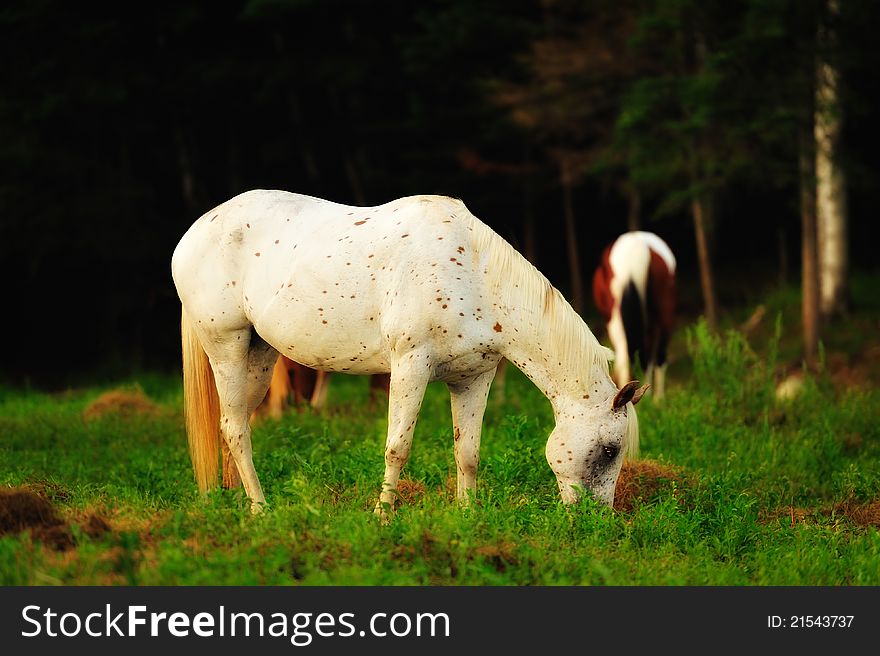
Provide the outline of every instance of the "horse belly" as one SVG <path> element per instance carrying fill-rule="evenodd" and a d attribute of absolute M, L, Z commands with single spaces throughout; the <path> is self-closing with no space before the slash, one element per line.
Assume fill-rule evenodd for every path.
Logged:
<path fill-rule="evenodd" d="M 319 298 L 304 298 L 290 294 L 279 294 L 269 307 L 252 321 L 258 334 L 281 353 L 296 362 L 319 370 L 363 374 L 382 373 L 390 371 L 388 354 L 381 336 L 377 313 L 358 302 L 356 294 L 344 294 L 334 285 L 336 298 L 321 293 Z"/>

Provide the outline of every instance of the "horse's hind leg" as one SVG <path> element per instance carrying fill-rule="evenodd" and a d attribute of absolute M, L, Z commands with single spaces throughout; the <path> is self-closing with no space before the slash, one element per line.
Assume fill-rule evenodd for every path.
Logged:
<path fill-rule="evenodd" d="M 503 403 L 506 398 L 506 381 L 508 366 L 508 360 L 502 358 L 496 367 L 494 381 L 492 384 L 494 391 L 493 397 L 497 403 Z"/>
<path fill-rule="evenodd" d="M 233 489 L 241 486 L 241 478 L 227 443 L 225 439 L 221 439 L 221 453 L 222 473 L 221 480 L 223 489 Z"/>
<path fill-rule="evenodd" d="M 220 403 L 220 433 L 229 453 L 224 452 L 224 481 L 234 482 L 233 467 L 237 470 L 252 505 L 252 512 L 258 512 L 265 500 L 252 460 L 251 432 L 248 417 L 264 397 L 272 374 L 272 366 L 277 353 L 248 328 L 232 332 L 224 341 L 228 346 L 209 355 L 217 386 Z"/>
<path fill-rule="evenodd" d="M 369 377 L 369 397 L 368 406 L 372 411 L 381 400 L 387 402 L 389 393 L 390 381 L 390 374 L 374 374 Z"/>
<path fill-rule="evenodd" d="M 316 372 L 315 385 L 309 403 L 312 409 L 319 411 L 323 410 L 326 404 L 327 394 L 329 386 L 330 373 L 319 370 Z"/>
<path fill-rule="evenodd" d="M 457 500 L 464 505 L 470 502 L 470 496 L 476 492 L 476 476 L 479 459 L 481 427 L 489 390 L 497 370 L 493 369 L 466 381 L 448 385 L 450 393 L 454 436 L 454 452 L 457 468 Z"/>
<path fill-rule="evenodd" d="M 269 417 L 280 418 L 284 403 L 290 390 L 289 380 L 286 367 L 274 349 L 252 332 L 250 338 L 248 352 L 248 375 L 247 390 L 248 412 L 252 425 L 257 416 L 257 410 L 264 402 L 268 409 Z M 222 484 L 225 489 L 237 488 L 241 483 L 241 478 L 233 456 L 225 439 L 221 441 L 222 465 Z M 270 373 L 265 372 L 267 365 L 271 368 Z M 268 386 L 268 397 L 266 392 Z"/>
<path fill-rule="evenodd" d="M 277 357 L 271 374 L 271 378 L 269 386 L 268 395 L 264 400 L 266 404 L 268 416 L 274 419 L 280 419 L 287 404 L 291 393 L 291 386 L 288 371 L 286 366 L 280 357 Z"/>

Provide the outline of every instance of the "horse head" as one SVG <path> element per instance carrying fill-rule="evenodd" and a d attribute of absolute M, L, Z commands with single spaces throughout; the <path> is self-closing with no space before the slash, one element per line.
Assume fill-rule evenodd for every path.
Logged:
<path fill-rule="evenodd" d="M 637 446 L 637 424 L 634 407 L 648 389 L 648 385 L 639 386 L 639 381 L 630 381 L 608 400 L 598 404 L 587 397 L 557 408 L 557 424 L 548 440 L 545 452 L 549 463 L 556 476 L 563 503 L 576 503 L 584 489 L 590 491 L 594 498 L 608 506 L 613 504 L 615 486 L 627 451 L 634 453 Z"/>

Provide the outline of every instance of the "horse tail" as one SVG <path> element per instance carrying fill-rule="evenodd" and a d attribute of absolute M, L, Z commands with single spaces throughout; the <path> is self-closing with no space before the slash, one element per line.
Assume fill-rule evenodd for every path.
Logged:
<path fill-rule="evenodd" d="M 219 399 L 213 374 L 208 358 L 184 309 L 182 310 L 181 327 L 185 421 L 191 460 L 196 480 L 200 491 L 205 492 L 217 486 L 218 475 L 219 441 L 219 422 L 220 412 Z"/>
<path fill-rule="evenodd" d="M 620 303 L 620 311 L 627 343 L 628 350 L 631 361 L 635 352 L 639 351 L 639 359 L 643 370 L 646 369 L 649 355 L 646 345 L 646 331 L 645 300 L 641 296 L 635 282 L 631 280 L 625 286 Z"/>

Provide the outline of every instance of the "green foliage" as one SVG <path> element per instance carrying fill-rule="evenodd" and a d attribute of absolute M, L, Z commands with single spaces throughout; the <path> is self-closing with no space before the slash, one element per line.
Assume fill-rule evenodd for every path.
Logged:
<path fill-rule="evenodd" d="M 742 334 L 730 329 L 723 337 L 713 334 L 702 317 L 697 324 L 687 330 L 688 349 L 693 363 L 694 384 L 698 390 L 707 392 L 703 397 L 710 403 L 716 403 L 718 409 L 727 409 L 740 415 L 757 413 L 766 408 L 773 395 L 775 362 L 779 332 L 768 347 L 766 357 L 759 358 Z"/>
<path fill-rule="evenodd" d="M 863 519 L 880 495 L 880 397 L 876 390 L 840 391 L 821 380 L 807 380 L 799 397 L 780 403 L 773 395 L 775 336 L 759 351 L 734 332 L 715 337 L 700 323 L 687 333 L 694 378 L 672 388 L 661 404 L 648 396 L 638 407 L 642 436 L 642 459 L 672 468 L 663 485 L 645 489 L 630 510 L 614 512 L 587 498 L 571 509 L 562 506 L 542 449 L 553 422 L 548 403 L 523 375 L 510 369 L 504 399 L 490 396 L 476 503 L 467 509 L 454 504 L 454 475 L 448 395 L 442 385 L 429 386 L 401 493 L 402 504 L 388 527 L 379 525 L 372 513 L 383 469 L 384 409 L 369 409 L 364 378 L 335 377 L 324 415 L 304 411 L 258 425 L 254 432 L 255 458 L 268 500 L 268 512 L 252 518 L 242 491 L 219 491 L 200 499 L 192 482 L 179 411 L 180 393 L 177 377 L 142 382 L 166 412 L 151 416 L 111 416 L 84 422 L 81 412 L 103 389 L 54 396 L 7 390 L 0 400 L 0 484 L 37 490 L 55 505 L 77 543 L 67 554 L 42 546 L 34 531 L 0 535 L 0 584 L 57 584 L 331 584 L 354 585 L 447 584 L 526 585 L 819 585 L 880 584 L 880 534 Z M 110 530 L 89 531 L 89 516 L 102 516 Z"/>

